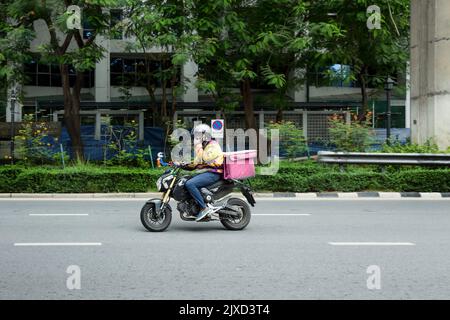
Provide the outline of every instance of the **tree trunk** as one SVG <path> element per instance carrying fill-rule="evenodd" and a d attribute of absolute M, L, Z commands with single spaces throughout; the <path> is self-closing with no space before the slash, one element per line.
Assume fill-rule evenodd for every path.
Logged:
<path fill-rule="evenodd" d="M 246 129 L 250 129 L 251 128 L 256 130 L 257 129 L 255 116 L 254 112 L 253 97 L 251 90 L 250 79 L 246 79 L 241 82 L 241 94 L 243 98 L 244 109 L 245 113 L 245 121 Z"/>
<path fill-rule="evenodd" d="M 157 119 L 158 112 L 156 102 L 156 100 L 153 87 L 150 85 L 149 84 L 146 88 L 150 98 L 150 103 L 149 107 L 152 113 L 153 123 L 153 127 L 155 124 Z"/>
<path fill-rule="evenodd" d="M 162 96 L 161 109 L 161 113 L 163 120 L 167 115 L 167 85 L 166 81 L 163 81 L 162 84 Z"/>
<path fill-rule="evenodd" d="M 367 81 L 367 69 L 368 68 L 364 67 L 358 76 L 361 86 L 360 91 L 361 89 L 362 103 L 362 108 L 361 112 L 358 117 L 359 121 L 363 121 L 365 120 L 368 109 L 368 102 Z"/>
<path fill-rule="evenodd" d="M 283 120 L 283 111 L 281 107 L 279 107 L 276 115 L 276 121 L 277 123 L 281 123 Z"/>
<path fill-rule="evenodd" d="M 171 80 L 171 93 L 172 97 L 171 106 L 171 112 L 172 118 L 176 111 L 176 105 L 177 101 L 176 90 L 176 82 L 177 80 L 175 75 Z"/>
<path fill-rule="evenodd" d="M 64 122 L 70 138 L 72 147 L 73 154 L 76 159 L 83 161 L 84 159 L 84 152 L 83 143 L 81 137 L 80 101 L 80 97 L 82 74 L 78 72 L 76 82 L 72 91 L 70 87 L 68 65 L 60 65 L 60 71 L 62 79 L 62 84 L 64 100 Z"/>
<path fill-rule="evenodd" d="M 153 75 L 150 64 L 151 60 L 148 55 L 145 55 L 145 67 L 146 85 L 146 89 L 149 95 L 150 99 L 150 104 L 149 106 L 152 113 L 153 125 L 154 127 L 158 119 L 158 110 L 156 102 L 155 91 L 155 89 L 152 84 L 152 77 Z M 145 53 L 145 48 L 143 48 L 143 49 Z"/>

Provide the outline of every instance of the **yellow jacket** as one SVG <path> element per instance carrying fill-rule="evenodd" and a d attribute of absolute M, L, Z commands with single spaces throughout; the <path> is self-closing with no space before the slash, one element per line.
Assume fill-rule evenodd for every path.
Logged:
<path fill-rule="evenodd" d="M 224 156 L 221 148 L 218 142 L 212 139 L 203 150 L 202 144 L 195 145 L 195 152 L 194 165 L 198 168 L 207 168 L 211 170 L 208 170 L 212 172 L 223 173 L 223 168 Z"/>

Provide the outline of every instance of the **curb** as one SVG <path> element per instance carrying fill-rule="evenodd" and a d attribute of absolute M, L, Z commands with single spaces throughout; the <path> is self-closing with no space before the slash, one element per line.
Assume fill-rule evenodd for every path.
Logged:
<path fill-rule="evenodd" d="M 450 199 L 450 193 L 428 192 L 335 192 L 303 193 L 283 193 L 277 192 L 275 193 L 254 193 L 255 198 L 300 199 L 308 200 L 309 199 L 359 199 L 364 198 L 368 199 L 372 198 L 387 199 L 417 198 L 428 199 Z M 161 197 L 161 193 L 152 192 L 148 193 L 0 193 L 0 199 L 7 199 L 12 198 L 17 199 L 26 198 L 71 199 L 79 199 L 81 198 L 88 199 L 135 198 L 144 199 L 157 198 Z M 231 193 L 235 196 L 243 196 L 239 193 Z"/>

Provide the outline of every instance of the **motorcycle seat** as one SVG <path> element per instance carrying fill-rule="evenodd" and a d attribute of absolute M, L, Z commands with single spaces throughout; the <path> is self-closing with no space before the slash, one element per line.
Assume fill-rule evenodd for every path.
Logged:
<path fill-rule="evenodd" d="M 224 180 L 222 179 L 213 184 L 208 186 L 208 187 L 206 188 L 211 189 L 221 186 L 225 185 L 229 185 L 233 184 L 233 181 L 228 180 Z"/>

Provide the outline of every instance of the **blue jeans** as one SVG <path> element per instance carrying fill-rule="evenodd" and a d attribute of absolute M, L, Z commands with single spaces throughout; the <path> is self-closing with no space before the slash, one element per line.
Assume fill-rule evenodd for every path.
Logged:
<path fill-rule="evenodd" d="M 202 196 L 200 192 L 200 188 L 209 186 L 213 184 L 221 179 L 221 175 L 219 173 L 209 172 L 204 172 L 193 177 L 186 182 L 185 185 L 186 188 L 201 208 L 202 209 L 206 208 L 206 205 Z"/>

